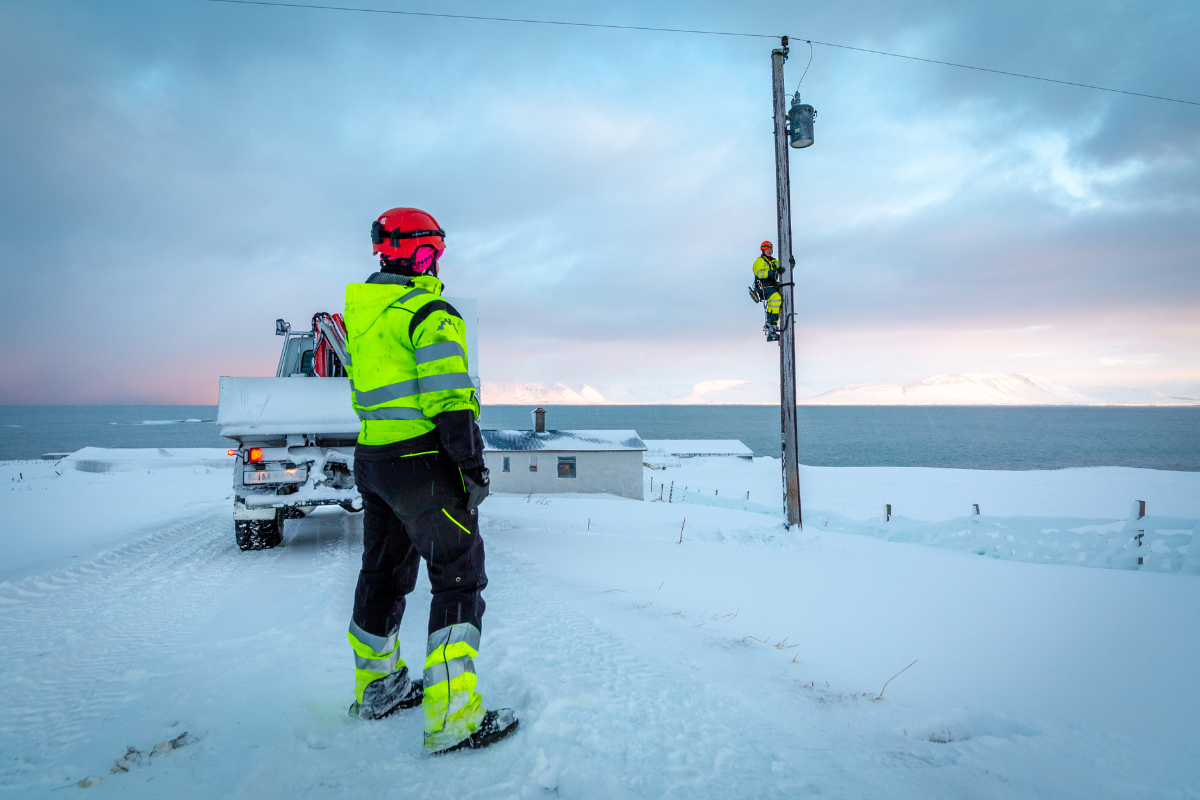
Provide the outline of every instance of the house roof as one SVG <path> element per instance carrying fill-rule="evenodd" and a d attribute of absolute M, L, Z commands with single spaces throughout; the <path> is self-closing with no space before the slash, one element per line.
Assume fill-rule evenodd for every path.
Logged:
<path fill-rule="evenodd" d="M 541 433 L 525 430 L 481 430 L 486 451 L 622 451 L 626 450 L 643 451 L 648 449 L 635 430 L 549 430 Z"/>
<path fill-rule="evenodd" d="M 660 453 L 670 455 L 687 457 L 692 456 L 732 456 L 749 457 L 753 456 L 753 451 L 739 440 L 645 440 L 645 444 L 650 454 Z"/>

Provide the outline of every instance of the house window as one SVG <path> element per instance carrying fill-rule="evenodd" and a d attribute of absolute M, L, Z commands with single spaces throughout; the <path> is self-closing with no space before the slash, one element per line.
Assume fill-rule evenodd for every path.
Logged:
<path fill-rule="evenodd" d="M 563 457 L 559 456 L 557 465 L 559 478 L 563 478 L 576 479 L 576 457 L 572 456 L 568 457 Z"/>
<path fill-rule="evenodd" d="M 510 472 L 510 457 L 502 457 L 502 472 Z"/>
<path fill-rule="evenodd" d="M 529 467 L 529 472 L 537 472 L 537 456 L 530 456 Z"/>

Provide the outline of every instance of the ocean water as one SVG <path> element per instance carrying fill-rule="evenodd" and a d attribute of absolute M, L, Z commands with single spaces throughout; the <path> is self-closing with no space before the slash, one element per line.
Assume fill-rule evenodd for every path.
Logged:
<path fill-rule="evenodd" d="M 51 452 L 71 452 L 87 446 L 114 448 L 228 447 L 232 443 L 219 435 L 215 423 L 217 408 L 213 406 L 0 406 L 0 460 L 34 459 Z"/>
<path fill-rule="evenodd" d="M 1019 470 L 1095 466 L 1123 466 L 1200 472 L 1200 407 L 1073 407 L 1049 406 L 985 407 L 803 406 L 798 408 L 799 462 L 815 466 L 905 466 Z M 586 429 L 634 428 L 644 439 L 739 439 L 759 455 L 777 456 L 780 451 L 780 415 L 778 406 L 553 406 L 547 407 L 547 428 Z M 483 426 L 531 428 L 530 407 L 488 406 L 480 417 Z"/>
<path fill-rule="evenodd" d="M 817 466 L 909 466 L 1017 470 L 1096 466 L 1123 466 L 1200 472 L 1200 407 L 834 407 L 804 406 L 797 409 L 801 463 Z M 68 452 L 84 447 L 229 447 L 215 427 L 216 406 L 86 406 L 82 407 L 0 407 L 0 460 L 33 459 L 49 452 Z M 546 426 L 564 429 L 633 429 L 646 439 L 739 439 L 760 455 L 779 455 L 780 415 L 777 406 L 549 406 Z M 483 427 L 532 429 L 531 406 L 484 406 L 480 420 Z"/>

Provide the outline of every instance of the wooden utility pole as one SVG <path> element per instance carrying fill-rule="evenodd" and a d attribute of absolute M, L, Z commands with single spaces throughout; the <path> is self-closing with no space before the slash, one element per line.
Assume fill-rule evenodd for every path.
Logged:
<path fill-rule="evenodd" d="M 785 106 L 784 63 L 788 55 L 787 38 L 783 36 L 781 48 L 772 50 L 772 64 L 778 231 L 778 248 L 780 268 L 781 304 L 779 327 L 783 485 L 787 525 L 802 525 L 798 464 L 798 439 L 796 413 L 795 350 L 795 321 L 793 291 L 793 268 L 790 202 L 789 150 Z"/>

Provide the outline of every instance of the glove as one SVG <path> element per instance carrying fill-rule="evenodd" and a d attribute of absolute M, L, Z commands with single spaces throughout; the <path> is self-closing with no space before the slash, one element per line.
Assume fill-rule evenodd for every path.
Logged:
<path fill-rule="evenodd" d="M 472 410 L 466 409 L 444 412 L 432 418 L 437 428 L 442 448 L 456 465 L 468 464 L 480 466 L 483 464 L 483 452 L 484 444 Z"/>
<path fill-rule="evenodd" d="M 467 497 L 465 503 L 465 510 L 472 514 L 478 506 L 489 495 L 489 471 L 481 466 L 465 470 L 460 470 L 463 477 L 463 482 L 467 492 Z"/>

